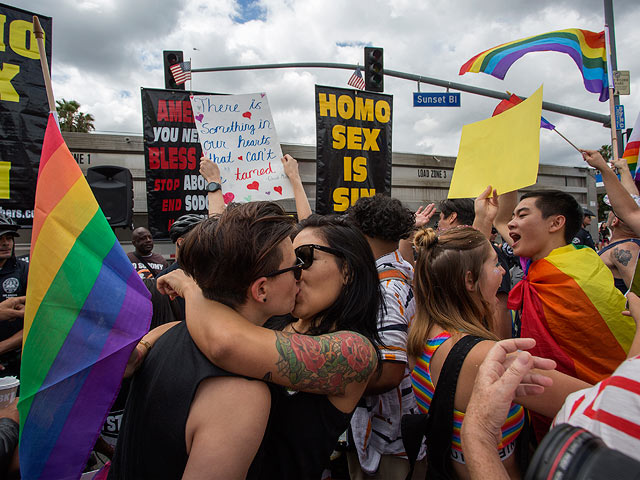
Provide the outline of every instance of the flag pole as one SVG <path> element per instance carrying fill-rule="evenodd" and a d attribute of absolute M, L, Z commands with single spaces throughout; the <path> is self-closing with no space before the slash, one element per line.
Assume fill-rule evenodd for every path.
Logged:
<path fill-rule="evenodd" d="M 582 153 L 578 147 L 574 144 L 566 137 L 557 130 L 557 128 L 553 128 L 554 131 L 562 138 L 568 143 L 581 154 L 583 154 Z"/>
<path fill-rule="evenodd" d="M 36 37 L 39 50 L 40 59 L 47 95 L 50 112 L 55 113 L 56 111 L 55 98 L 53 93 L 46 53 L 44 41 L 44 32 L 37 16 L 33 16 L 34 35 Z"/>
<path fill-rule="evenodd" d="M 611 133 L 612 155 L 612 161 L 617 161 L 619 157 L 618 149 L 617 132 L 615 118 L 614 84 L 612 70 L 612 63 L 609 30 L 609 26 L 605 24 L 605 43 L 607 59 L 607 68 L 608 78 L 610 115 L 611 119 L 610 121 Z"/>

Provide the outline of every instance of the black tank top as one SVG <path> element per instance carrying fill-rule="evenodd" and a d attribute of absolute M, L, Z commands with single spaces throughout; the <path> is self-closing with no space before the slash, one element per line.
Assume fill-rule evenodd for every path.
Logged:
<path fill-rule="evenodd" d="M 188 458 L 186 450 L 185 429 L 190 407 L 200 382 L 210 377 L 227 376 L 233 375 L 212 364 L 198 349 L 189 335 L 186 324 L 182 322 L 165 333 L 155 344 L 141 368 L 134 377 L 127 401 L 114 457 L 108 479 L 139 480 L 178 479 L 182 477 Z"/>
<path fill-rule="evenodd" d="M 347 414 L 337 409 L 329 400 L 326 395 L 319 395 L 302 392 L 293 393 L 278 385 L 270 385 L 272 403 L 268 425 L 260 448 L 247 476 L 249 480 L 268 480 L 272 479 L 285 480 L 319 480 L 324 469 L 329 466 L 330 455 L 336 446 L 340 435 L 345 432 L 350 422 L 352 413 Z"/>

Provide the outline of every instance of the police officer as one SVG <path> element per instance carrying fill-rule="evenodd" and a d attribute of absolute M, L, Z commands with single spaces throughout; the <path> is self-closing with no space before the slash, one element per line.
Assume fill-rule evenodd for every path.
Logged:
<path fill-rule="evenodd" d="M 591 224 L 592 218 L 596 216 L 591 210 L 587 209 L 583 209 L 584 214 L 582 226 L 572 241 L 573 245 L 584 245 L 589 247 L 595 250 L 595 245 L 591 235 L 586 228 Z"/>
<path fill-rule="evenodd" d="M 10 218 L 0 213 L 0 301 L 10 298 L 24 296 L 26 292 L 28 268 L 28 264 L 15 258 L 15 237 L 19 236 L 17 232 L 20 227 Z M 18 318 L 14 320 L 0 322 L 0 365 L 5 368 L 0 372 L 0 376 L 12 375 L 19 376 L 20 356 L 22 341 L 23 319 Z"/>

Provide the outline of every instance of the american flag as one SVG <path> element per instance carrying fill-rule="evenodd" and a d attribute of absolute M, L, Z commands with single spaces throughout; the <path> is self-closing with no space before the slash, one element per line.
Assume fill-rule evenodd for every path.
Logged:
<path fill-rule="evenodd" d="M 358 89 L 363 90 L 365 87 L 365 81 L 364 81 L 362 76 L 360 67 L 358 66 L 348 81 L 348 85 L 352 86 Z"/>
<path fill-rule="evenodd" d="M 170 69 L 177 85 L 184 84 L 187 80 L 191 80 L 191 62 L 189 61 L 176 64 L 170 67 Z"/>

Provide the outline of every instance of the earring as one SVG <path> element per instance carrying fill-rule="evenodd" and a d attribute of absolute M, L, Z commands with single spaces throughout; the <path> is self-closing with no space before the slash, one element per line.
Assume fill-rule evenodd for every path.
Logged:
<path fill-rule="evenodd" d="M 267 297 L 263 298 L 263 302 L 267 303 L 265 302 L 267 302 L 267 298 L 265 298 Z"/>

